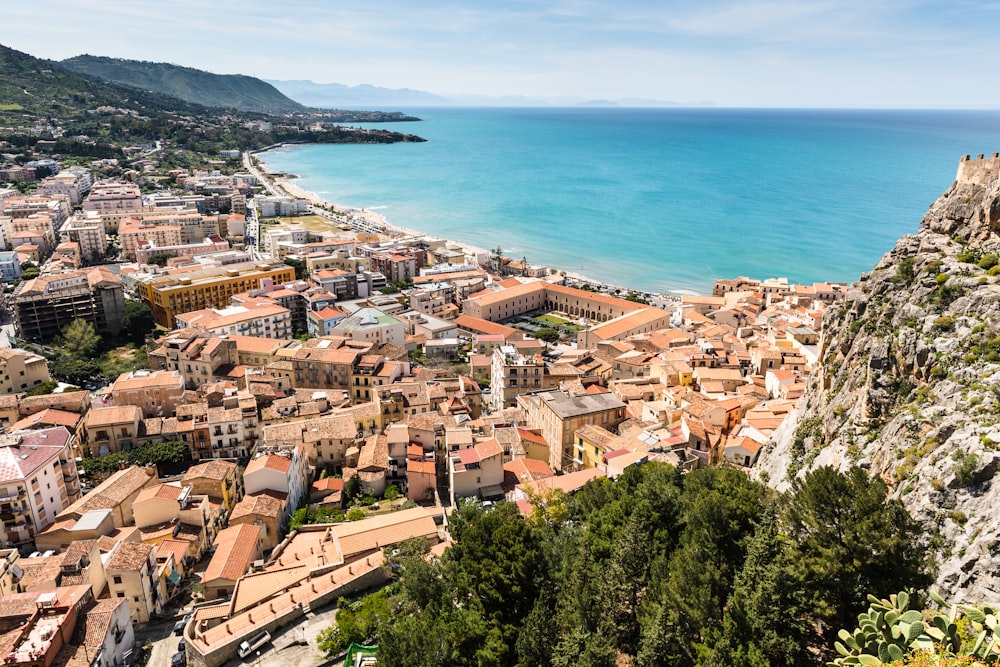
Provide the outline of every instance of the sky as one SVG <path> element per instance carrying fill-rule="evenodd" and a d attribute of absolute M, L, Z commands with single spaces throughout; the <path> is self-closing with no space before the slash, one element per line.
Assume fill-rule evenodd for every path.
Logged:
<path fill-rule="evenodd" d="M 273 80 L 308 79 L 315 82 L 416 89 L 441 95 L 464 94 L 612 100 L 639 98 L 675 103 L 739 107 L 1000 108 L 1000 86 L 994 85 L 1000 55 L 993 45 L 1000 23 L 1000 2 L 893 0 L 602 0 L 240 0 L 90 0 L 46 0 L 43 13 L 32 3 L 5 2 L 0 17 L 0 43 L 42 58 L 59 59 L 84 54 L 173 63 L 219 73 L 239 73 Z"/>

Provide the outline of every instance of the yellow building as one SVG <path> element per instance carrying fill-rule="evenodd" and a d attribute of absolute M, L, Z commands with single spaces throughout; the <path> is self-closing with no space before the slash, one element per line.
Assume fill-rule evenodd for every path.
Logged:
<path fill-rule="evenodd" d="M 46 359 L 34 353 L 18 349 L 8 349 L 0 348 L 0 394 L 22 393 L 30 390 L 42 383 L 51 380 Z"/>
<path fill-rule="evenodd" d="M 150 305 L 156 324 L 172 330 L 176 325 L 176 314 L 209 308 L 223 308 L 229 305 L 231 296 L 261 287 L 261 281 L 269 279 L 275 283 L 291 282 L 295 279 L 294 268 L 283 264 L 265 264 L 244 263 L 174 274 L 156 274 L 139 282 L 138 289 L 141 298 Z"/>

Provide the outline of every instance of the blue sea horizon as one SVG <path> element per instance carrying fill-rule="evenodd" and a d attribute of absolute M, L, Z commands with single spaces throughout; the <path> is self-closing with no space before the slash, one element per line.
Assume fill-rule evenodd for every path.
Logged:
<path fill-rule="evenodd" d="M 297 185 L 338 204 L 377 210 L 392 223 L 436 236 L 487 248 L 501 247 L 507 255 L 646 291 L 706 293 L 716 278 L 783 276 L 794 282 L 834 281 L 853 282 L 904 234 L 915 233 L 928 206 L 951 184 L 961 156 L 1000 150 L 1000 111 L 666 108 L 425 108 L 412 110 L 423 122 L 368 125 L 421 135 L 429 142 L 382 145 L 296 145 L 261 155 L 268 168 L 298 174 Z"/>

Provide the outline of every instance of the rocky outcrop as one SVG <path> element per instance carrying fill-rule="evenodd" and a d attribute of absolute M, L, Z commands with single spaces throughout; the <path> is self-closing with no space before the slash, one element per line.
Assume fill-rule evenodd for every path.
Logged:
<path fill-rule="evenodd" d="M 821 362 L 808 382 L 809 391 L 795 416 L 778 431 L 763 453 L 754 474 L 778 489 L 787 488 L 791 477 L 813 467 L 831 465 L 842 469 L 857 464 L 882 477 L 915 517 L 924 522 L 933 535 L 928 545 L 938 558 L 938 587 L 946 596 L 962 601 L 1000 600 L 1000 402 L 1000 212 L 1000 159 L 963 161 L 956 182 L 932 205 L 916 235 L 902 237 L 874 268 L 849 289 L 845 300 L 829 309 L 824 322 Z"/>

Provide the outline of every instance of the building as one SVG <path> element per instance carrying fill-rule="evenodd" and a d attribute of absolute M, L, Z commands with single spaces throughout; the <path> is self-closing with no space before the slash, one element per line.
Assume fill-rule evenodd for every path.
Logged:
<path fill-rule="evenodd" d="M 554 377 L 547 373 L 545 362 L 540 354 L 522 354 L 513 345 L 504 345 L 494 349 L 491 361 L 490 388 L 491 392 L 489 398 L 491 407 L 495 412 L 510 407 L 517 407 L 517 395 L 554 388 L 558 384 L 559 376 Z"/>
<path fill-rule="evenodd" d="M 364 307 L 345 318 L 331 329 L 331 334 L 356 340 L 367 341 L 377 344 L 388 343 L 402 347 L 405 343 L 405 326 L 401 320 L 376 308 L 370 307 Z"/>
<path fill-rule="evenodd" d="M 19 279 L 21 275 L 20 260 L 17 253 L 13 251 L 0 251 L 0 279 L 4 282 L 13 281 Z M 3 241 L 0 241 L 1 246 Z"/>
<path fill-rule="evenodd" d="M 188 244 L 166 245 L 161 245 L 153 241 L 138 244 L 135 250 L 135 261 L 140 264 L 148 264 L 150 259 L 156 255 L 171 257 L 195 257 L 201 255 L 226 251 L 230 248 L 229 242 L 217 236 L 205 237 L 202 241 Z"/>
<path fill-rule="evenodd" d="M 124 542 L 117 545 L 105 567 L 111 599 L 123 599 L 128 602 L 132 623 L 147 624 L 153 616 L 160 613 L 166 600 L 166 581 L 158 575 L 162 569 L 157 566 L 154 547 L 148 544 Z"/>
<path fill-rule="evenodd" d="M 18 547 L 30 544 L 35 535 L 54 522 L 58 514 L 79 498 L 80 487 L 72 445 L 72 435 L 64 426 L 0 436 L 0 547 Z"/>
<path fill-rule="evenodd" d="M 34 353 L 19 349 L 12 349 L 0 348 L 0 393 L 10 394 L 27 392 L 44 382 L 51 381 L 46 358 Z"/>
<path fill-rule="evenodd" d="M 184 402 L 185 390 L 183 376 L 176 370 L 139 370 L 121 374 L 109 388 L 111 405 L 120 407 L 133 406 L 139 407 L 144 418 L 174 414 L 178 405 Z"/>
<path fill-rule="evenodd" d="M 591 394 L 574 395 L 562 388 L 518 396 L 518 406 L 524 410 L 527 423 L 538 428 L 541 436 L 550 446 L 549 466 L 555 471 L 569 470 L 582 466 L 583 462 L 574 450 L 574 432 L 586 425 L 596 425 L 610 430 L 625 420 L 625 404 L 610 392 Z"/>
<path fill-rule="evenodd" d="M 287 499 L 284 509 L 283 521 L 287 520 L 291 514 L 304 500 L 308 492 L 308 480 L 307 461 L 301 446 L 276 448 L 273 453 L 258 454 L 247 465 L 243 474 L 245 491 L 248 496 L 267 491 L 273 491 L 286 494 Z"/>
<path fill-rule="evenodd" d="M 238 524 L 219 531 L 214 544 L 216 550 L 202 578 L 204 596 L 206 601 L 230 598 L 233 594 L 238 580 L 249 571 L 252 564 L 261 558 L 263 551 L 263 541 L 262 528 L 255 524 Z"/>
<path fill-rule="evenodd" d="M 218 503 L 226 513 L 231 513 L 236 504 L 243 496 L 242 476 L 238 474 L 238 466 L 234 462 L 219 460 L 211 460 L 191 466 L 186 472 L 181 481 L 182 486 L 190 486 L 194 494 L 207 496 L 214 502 Z"/>
<path fill-rule="evenodd" d="M 501 486 L 504 480 L 503 459 L 503 448 L 494 438 L 470 447 L 458 450 L 449 454 L 449 468 L 452 498 L 451 503 L 455 507 L 455 499 L 465 497 L 480 497 L 484 499 L 501 499 L 505 495 Z"/>
<path fill-rule="evenodd" d="M 246 262 L 222 267 L 217 267 L 175 274 L 163 273 L 154 274 L 138 282 L 139 296 L 150 305 L 156 323 L 168 329 L 176 328 L 176 315 L 206 308 L 226 308 L 232 296 L 261 287 L 261 282 L 276 283 L 289 282 L 295 279 L 294 268 L 283 264 L 258 264 Z"/>
<path fill-rule="evenodd" d="M 148 221 L 133 218 L 124 221 L 119 225 L 118 237 L 122 255 L 130 261 L 135 261 L 137 248 L 155 245 L 160 246 L 176 246 L 181 245 L 181 228 L 176 225 L 158 225 Z"/>
<path fill-rule="evenodd" d="M 98 214 L 92 212 L 88 214 L 75 215 L 71 218 L 60 228 L 59 237 L 62 242 L 75 242 L 79 244 L 81 257 L 84 262 L 92 263 L 100 261 L 105 255 L 107 250 L 107 237 L 103 221 Z"/>
<path fill-rule="evenodd" d="M 82 447 L 88 456 L 104 456 L 108 454 L 131 450 L 139 445 L 140 429 L 142 410 L 138 405 L 123 405 L 107 407 L 95 408 L 88 412 L 84 422 L 85 439 Z"/>
<path fill-rule="evenodd" d="M 268 300 L 244 300 L 238 305 L 233 305 L 222 308 L 208 308 L 174 315 L 178 327 L 200 329 L 216 334 L 237 334 L 246 336 L 285 339 L 291 339 L 293 332 L 291 313 L 288 309 Z"/>
<path fill-rule="evenodd" d="M 85 495 L 74 502 L 56 515 L 56 521 L 61 523 L 68 520 L 78 521 L 90 512 L 96 510 L 110 512 L 113 526 L 119 528 L 134 525 L 132 504 L 142 489 L 159 484 L 159 479 L 155 467 L 145 468 L 136 465 L 114 473 L 103 482 Z"/>
<path fill-rule="evenodd" d="M 19 336 L 27 339 L 48 341 L 60 334 L 63 328 L 75 319 L 84 319 L 93 323 L 98 333 L 115 336 L 121 331 L 121 319 L 124 309 L 124 297 L 121 279 L 104 266 L 60 274 L 41 276 L 21 283 L 9 298 L 15 319 L 15 325 Z"/>

